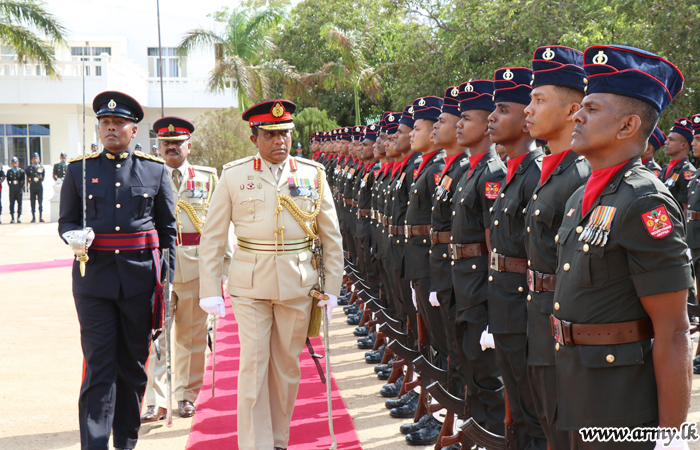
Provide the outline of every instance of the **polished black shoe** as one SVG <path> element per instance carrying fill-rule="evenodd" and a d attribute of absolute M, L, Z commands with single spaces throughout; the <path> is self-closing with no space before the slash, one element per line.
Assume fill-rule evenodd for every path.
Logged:
<path fill-rule="evenodd" d="M 406 435 L 406 442 L 410 445 L 431 445 L 435 444 L 439 435 L 442 426 L 441 422 L 435 420 L 427 422 L 426 426 L 416 431 Z"/>
<path fill-rule="evenodd" d="M 374 371 L 375 373 L 379 373 L 387 370 L 391 370 L 393 362 L 394 361 L 391 361 L 387 364 L 381 364 L 377 365 L 374 367 Z"/>
<path fill-rule="evenodd" d="M 416 432 L 421 429 L 425 427 L 431 421 L 437 421 L 432 414 L 425 414 L 416 422 L 400 425 L 400 432 L 403 434 L 407 434 Z"/>
<path fill-rule="evenodd" d="M 413 397 L 418 398 L 419 394 L 413 390 L 405 394 L 399 398 L 386 400 L 385 402 L 385 406 L 387 409 L 391 409 L 403 406 L 411 401 Z"/>
<path fill-rule="evenodd" d="M 390 369 L 377 373 L 377 378 L 380 380 L 387 380 L 391 377 L 392 371 L 391 367 Z"/>
<path fill-rule="evenodd" d="M 338 298 L 338 305 L 341 306 L 345 306 L 349 305 L 350 298 L 345 296 L 342 296 Z"/>
<path fill-rule="evenodd" d="M 397 397 L 403 383 L 404 377 L 403 375 L 398 378 L 396 382 L 392 384 L 386 384 L 382 387 L 380 391 L 380 395 L 384 397 L 389 398 Z"/>
<path fill-rule="evenodd" d="M 368 336 L 369 334 L 369 327 L 366 325 L 362 325 L 364 326 L 358 327 L 353 331 L 354 335 L 359 337 L 360 336 Z"/>
<path fill-rule="evenodd" d="M 359 305 L 357 304 L 352 304 L 354 305 L 350 305 L 343 307 L 343 310 L 346 315 L 350 315 L 357 314 L 357 313 L 359 310 Z"/>
<path fill-rule="evenodd" d="M 381 362 L 384 356 L 385 349 L 385 345 L 382 345 L 378 350 L 374 351 L 366 352 L 365 355 L 365 360 L 367 364 L 376 364 Z"/>
<path fill-rule="evenodd" d="M 341 285 L 340 296 L 344 296 L 346 294 L 347 290 L 347 288 L 345 284 Z"/>
<path fill-rule="evenodd" d="M 361 349 L 371 349 L 374 347 L 376 340 L 376 333 L 372 333 L 368 336 L 359 338 L 357 342 L 358 344 L 358 348 Z"/>
<path fill-rule="evenodd" d="M 418 404 L 419 395 L 416 392 L 416 395 L 410 398 L 406 404 L 391 409 L 390 416 L 396 418 L 409 418 L 414 417 Z M 406 396 L 404 395 L 402 398 Z"/>
<path fill-rule="evenodd" d="M 442 447 L 442 450 L 462 450 L 462 446 L 460 443 L 456 443 L 448 447 Z"/>

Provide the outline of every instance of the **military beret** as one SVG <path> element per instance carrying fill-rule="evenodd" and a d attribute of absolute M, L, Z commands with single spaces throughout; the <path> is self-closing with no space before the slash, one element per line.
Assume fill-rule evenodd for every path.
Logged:
<path fill-rule="evenodd" d="M 399 120 L 399 124 L 403 124 L 407 126 L 412 129 L 414 124 L 414 119 L 413 115 L 414 111 L 414 105 L 407 105 L 404 109 Z"/>
<path fill-rule="evenodd" d="M 193 133 L 195 129 L 193 123 L 185 119 L 177 117 L 164 117 L 153 123 L 153 130 L 156 134 L 159 140 L 186 140 L 190 138 L 191 133 Z"/>
<path fill-rule="evenodd" d="M 444 113 L 448 113 L 454 115 L 458 117 L 460 116 L 458 96 L 459 94 L 459 90 L 457 86 L 449 86 L 445 91 L 443 99 L 443 104 L 441 110 Z"/>
<path fill-rule="evenodd" d="M 694 135 L 700 135 L 700 114 L 695 114 L 691 117 L 691 121 L 694 131 Z"/>
<path fill-rule="evenodd" d="M 379 126 L 376 124 L 370 124 L 365 127 L 364 133 L 364 137 L 363 135 L 364 140 L 369 140 L 376 141 L 377 135 L 379 131 Z"/>
<path fill-rule="evenodd" d="M 674 124 L 670 131 L 670 133 L 676 132 L 687 140 L 689 144 L 692 144 L 694 134 L 693 127 L 688 119 L 681 117 Z"/>
<path fill-rule="evenodd" d="M 532 77 L 531 86 L 534 88 L 545 85 L 554 85 L 567 87 L 575 89 L 579 91 L 584 91 L 585 86 L 584 82 L 585 74 L 583 68 L 583 53 L 574 49 L 562 46 L 552 46 L 540 47 L 535 50 L 532 61 Z"/>
<path fill-rule="evenodd" d="M 586 77 L 584 81 L 587 85 L 585 90 L 586 94 L 601 93 L 609 93 L 636 98 L 652 105 L 661 113 L 670 104 L 675 96 L 682 90 L 684 81 L 683 76 L 679 69 L 668 61 L 658 56 L 646 51 L 631 47 L 618 45 L 612 46 L 596 45 L 588 48 L 584 51 L 584 69 Z"/>
<path fill-rule="evenodd" d="M 667 139 L 666 134 L 657 126 L 652 133 L 648 141 L 654 147 L 655 151 L 660 149 L 664 144 Z"/>
<path fill-rule="evenodd" d="M 480 110 L 493 111 L 495 108 L 493 98 L 494 82 L 489 80 L 475 80 L 460 84 L 458 89 L 459 93 L 458 96 L 460 113 L 469 110 Z"/>
<path fill-rule="evenodd" d="M 268 131 L 289 130 L 294 128 L 292 113 L 296 112 L 296 104 L 290 101 L 282 99 L 264 101 L 247 109 L 242 115 L 242 119 L 249 121 L 249 127 L 256 127 Z"/>
<path fill-rule="evenodd" d="M 65 152 L 61 152 L 60 155 L 60 157 L 67 157 L 67 153 Z"/>
<path fill-rule="evenodd" d="M 531 69 L 518 67 L 519 68 L 502 68 L 495 71 L 494 78 L 494 103 L 505 102 L 513 102 L 528 105 L 530 102 L 530 95 L 532 88 L 530 84 L 532 73 Z"/>
<path fill-rule="evenodd" d="M 442 111 L 443 102 L 443 98 L 432 96 L 427 96 L 425 97 L 420 97 L 414 100 L 412 104 L 414 109 L 413 116 L 414 121 L 422 119 L 437 122 Z"/>
<path fill-rule="evenodd" d="M 120 117 L 129 119 L 137 123 L 143 119 L 144 115 L 144 111 L 141 105 L 135 99 L 128 95 L 117 91 L 108 91 L 98 94 L 93 101 L 93 109 L 96 114 L 97 118 L 108 116 Z"/>
<path fill-rule="evenodd" d="M 403 112 L 388 112 L 386 116 L 386 125 L 385 130 L 388 135 L 392 135 L 396 133 L 399 125 L 399 119 L 402 113 Z"/>

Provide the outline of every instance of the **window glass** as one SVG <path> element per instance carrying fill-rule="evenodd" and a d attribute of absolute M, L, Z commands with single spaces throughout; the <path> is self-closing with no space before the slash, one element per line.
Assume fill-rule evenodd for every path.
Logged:
<path fill-rule="evenodd" d="M 7 135 L 14 136 L 26 136 L 27 134 L 27 125 L 6 125 Z"/>
<path fill-rule="evenodd" d="M 50 127 L 48 124 L 44 125 L 38 125 L 34 124 L 36 125 L 29 125 L 28 130 L 29 135 L 47 136 L 50 135 Z"/>

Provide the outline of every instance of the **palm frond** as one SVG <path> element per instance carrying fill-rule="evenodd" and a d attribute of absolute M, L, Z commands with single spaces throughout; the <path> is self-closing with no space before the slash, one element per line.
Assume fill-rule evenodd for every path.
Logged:
<path fill-rule="evenodd" d="M 213 31 L 202 29 L 195 29 L 186 33 L 177 48 L 177 54 L 180 56 L 187 56 L 189 52 L 197 48 L 202 48 L 211 47 L 217 44 L 223 43 L 223 38 Z"/>
<path fill-rule="evenodd" d="M 65 44 L 66 28 L 61 25 L 57 18 L 46 10 L 43 2 L 32 0 L 18 1 L 20 0 L 2 0 L 0 3 L 0 16 L 5 17 L 7 22 L 22 25 L 36 30 L 42 33 L 50 40 L 58 44 Z"/>
<path fill-rule="evenodd" d="M 49 75 L 53 76 L 57 76 L 57 69 L 53 46 L 22 26 L 0 22 L 0 42 L 12 47 L 17 53 L 19 63 L 23 63 L 26 58 L 40 62 L 44 67 Z"/>

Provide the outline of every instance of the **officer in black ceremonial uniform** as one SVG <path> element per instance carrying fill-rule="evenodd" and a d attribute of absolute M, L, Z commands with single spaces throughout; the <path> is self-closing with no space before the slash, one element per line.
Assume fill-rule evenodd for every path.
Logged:
<path fill-rule="evenodd" d="M 19 159 L 14 155 L 11 160 L 11 167 L 6 174 L 7 183 L 9 188 L 9 192 L 11 223 L 15 223 L 15 219 L 14 215 L 15 209 L 15 203 L 17 206 L 17 223 L 21 223 L 20 217 L 22 213 L 22 195 L 26 177 L 23 169 L 19 168 Z"/>
<path fill-rule="evenodd" d="M 547 141 L 551 154 L 543 158 L 540 180 L 529 201 L 525 217 L 526 231 L 524 238 L 528 260 L 527 333 L 528 371 L 535 407 L 551 450 L 568 450 L 570 446 L 568 432 L 557 430 L 556 409 L 557 405 L 555 356 L 549 324 L 556 284 L 556 268 L 557 258 L 555 238 L 564 215 L 566 201 L 588 178 L 591 168 L 586 160 L 571 150 L 571 134 L 575 124 L 573 116 L 579 108 L 584 95 L 583 52 L 562 46 L 545 46 L 536 49 L 532 62 L 533 74 L 531 102 L 526 108 L 528 130 L 532 137 Z"/>
<path fill-rule="evenodd" d="M 695 175 L 688 185 L 688 201 L 686 214 L 687 230 L 687 244 L 690 249 L 696 278 L 696 286 L 695 293 L 699 292 L 700 284 L 697 275 L 700 268 L 700 171 L 696 171 Z M 700 157 L 700 114 L 695 114 L 690 118 L 694 131 L 694 137 L 692 146 L 693 156 Z M 693 370 L 694 374 L 700 374 L 700 356 L 696 355 L 693 361 Z M 693 299 L 688 299 L 691 304 Z"/>
<path fill-rule="evenodd" d="M 140 425 L 140 408 L 147 381 L 146 363 L 148 358 L 152 328 L 160 328 L 160 324 L 153 324 L 154 304 L 158 305 L 154 291 L 160 282 L 160 250 L 170 249 L 170 266 L 172 271 L 175 258 L 174 247 L 176 232 L 174 212 L 174 198 L 168 173 L 162 160 L 130 149 L 130 143 L 136 133 L 136 125 L 144 116 L 143 110 L 136 100 L 121 92 L 104 92 L 94 97 L 93 108 L 99 121 L 99 133 L 105 149 L 100 153 L 86 154 L 86 193 L 82 188 L 82 158 L 77 158 L 69 165 L 61 192 L 59 234 L 83 229 L 82 196 L 87 195 L 86 227 L 91 227 L 95 235 L 90 245 L 84 278 L 80 273 L 78 261 L 73 264 L 73 292 L 81 330 L 81 342 L 85 363 L 84 375 L 79 400 L 79 416 L 82 450 L 107 450 L 110 433 L 116 448 L 133 449 L 137 442 Z"/>
<path fill-rule="evenodd" d="M 371 296 L 378 298 L 380 294 L 379 271 L 378 262 L 372 254 L 372 231 L 374 227 L 372 223 L 372 195 L 375 175 L 379 170 L 380 164 L 374 154 L 374 150 L 378 129 L 378 124 L 370 124 L 365 127 L 361 144 L 360 156 L 363 161 L 364 169 L 361 175 L 357 192 L 357 228 L 358 250 L 362 257 L 366 280 L 369 287 Z"/>
<path fill-rule="evenodd" d="M 665 143 L 667 139 L 666 134 L 657 126 L 654 130 L 648 141 L 647 147 L 645 151 L 641 156 L 642 164 L 646 167 L 658 178 L 661 174 L 662 170 L 661 166 L 655 161 L 654 156 L 655 152 L 659 150 Z"/>
<path fill-rule="evenodd" d="M 30 202 L 32 214 L 32 218 L 31 223 L 36 223 L 36 218 L 35 214 L 36 210 L 36 203 L 38 200 L 38 207 L 40 222 L 44 222 L 42 217 L 43 209 L 43 183 L 45 176 L 45 169 L 40 164 L 40 159 L 39 154 L 35 152 L 32 156 L 32 163 L 26 170 L 30 188 Z"/>
<path fill-rule="evenodd" d="M 532 71 L 525 68 L 501 68 L 494 74 L 495 92 L 494 96 L 495 110 L 489 117 L 489 132 L 492 142 L 503 145 L 508 156 L 506 179 L 494 204 L 490 230 L 491 253 L 490 257 L 488 313 L 489 332 L 493 334 L 498 363 L 505 386 L 519 447 L 544 450 L 547 444 L 545 435 L 540 425 L 533 400 L 527 368 L 526 354 L 527 310 L 527 257 L 523 240 L 526 232 L 524 211 L 540 179 L 543 153 L 540 148 L 534 148 L 534 140 L 524 128 L 526 121 L 525 107 L 530 103 Z"/>
<path fill-rule="evenodd" d="M 693 284 L 693 271 L 686 255 L 685 230 L 682 210 L 667 188 L 641 165 L 640 158 L 659 115 L 682 89 L 683 79 L 679 70 L 666 60 L 643 50 L 622 46 L 590 46 L 583 54 L 588 93 L 575 117 L 572 149 L 589 160 L 593 171 L 586 185 L 578 189 L 567 202 L 565 215 L 557 236 L 558 248 L 557 282 L 551 326 L 555 340 L 558 400 L 558 428 L 569 431 L 573 449 L 644 449 L 661 448 L 654 442 L 584 442 L 578 430 L 584 427 L 679 427 L 686 420 L 690 399 L 691 344 L 686 306 L 687 290 Z"/>
<path fill-rule="evenodd" d="M 678 202 L 685 207 L 687 205 L 688 187 L 689 182 L 695 174 L 696 170 L 694 166 L 688 161 L 688 156 L 693 140 L 693 127 L 691 123 L 688 119 L 681 117 L 674 124 L 665 142 L 664 149 L 665 153 L 671 158 L 668 165 L 664 168 L 659 178 L 668 188 L 671 193 Z"/>
<path fill-rule="evenodd" d="M 488 116 L 494 109 L 493 97 L 494 83 L 489 80 L 475 80 L 459 85 L 459 106 L 461 118 L 457 125 L 457 142 L 470 150 L 470 168 L 458 183 L 453 197 L 452 238 L 448 254 L 452 263 L 452 280 L 456 303 L 455 320 L 455 337 L 463 367 L 468 367 L 472 374 L 467 379 L 467 400 L 472 416 L 484 429 L 496 434 L 503 434 L 504 406 L 503 387 L 494 349 L 482 348 L 480 343 L 481 337 L 486 330 L 488 318 L 488 302 L 487 281 L 489 266 L 489 240 L 487 235 L 491 221 L 491 209 L 505 181 L 506 169 L 489 138 L 485 133 L 488 125 Z"/>
<path fill-rule="evenodd" d="M 60 162 L 53 165 L 53 178 L 55 182 L 58 179 L 64 179 L 67 168 L 67 161 L 66 163 L 67 156 L 66 152 L 61 152 L 60 157 Z"/>

